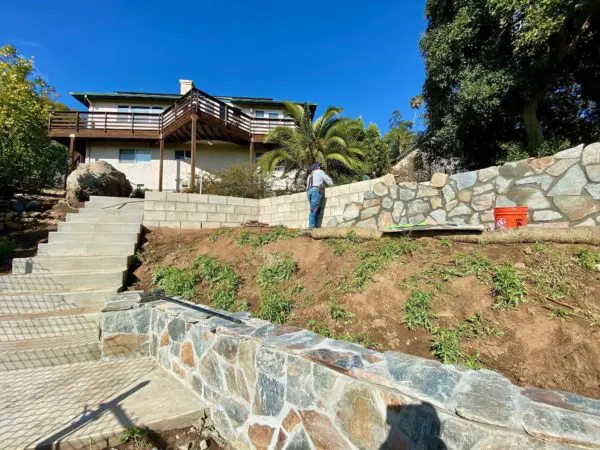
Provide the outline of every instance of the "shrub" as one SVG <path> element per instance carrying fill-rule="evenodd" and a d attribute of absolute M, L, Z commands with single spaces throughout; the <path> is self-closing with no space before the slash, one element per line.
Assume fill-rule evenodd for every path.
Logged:
<path fill-rule="evenodd" d="M 277 324 L 283 324 L 287 322 L 289 316 L 293 309 L 293 304 L 289 296 L 289 292 L 282 290 L 277 290 L 273 289 L 265 292 L 261 293 L 260 303 L 256 312 L 257 317 Z"/>
<path fill-rule="evenodd" d="M 593 252 L 588 249 L 581 249 L 577 254 L 578 261 L 579 265 L 587 270 L 591 271 L 595 270 L 597 265 L 600 264 L 600 252 Z"/>
<path fill-rule="evenodd" d="M 444 328 L 440 328 L 433 333 L 432 346 L 431 346 L 433 355 L 445 364 L 456 364 L 461 360 L 460 347 L 460 333 L 458 330 L 450 328 L 448 329 Z"/>
<path fill-rule="evenodd" d="M 496 268 L 493 276 L 494 308 L 508 309 L 517 307 L 523 301 L 526 294 L 527 293 L 523 282 L 518 275 L 514 266 L 510 263 L 506 263 L 501 266 Z"/>
<path fill-rule="evenodd" d="M 243 165 L 241 166 L 233 166 L 226 169 L 218 170 L 214 172 L 214 176 L 209 179 L 204 181 L 202 193 L 207 194 L 260 199 L 271 196 L 270 187 L 263 177 L 254 165 Z"/>
<path fill-rule="evenodd" d="M 213 257 L 205 255 L 198 255 L 192 264 L 194 268 L 203 282 L 209 286 L 211 304 L 217 308 L 227 310 L 232 310 L 236 302 L 236 296 L 241 280 L 234 268 L 228 264 L 224 263 Z"/>
<path fill-rule="evenodd" d="M 431 321 L 436 317 L 432 313 L 430 304 L 432 295 L 427 292 L 419 290 L 416 290 L 412 292 L 410 297 L 405 304 L 403 308 L 404 314 L 404 318 L 403 322 L 410 331 L 418 328 L 422 328 L 428 331 L 432 331 L 432 325 Z"/>
<path fill-rule="evenodd" d="M 292 258 L 290 254 L 283 255 L 268 255 L 268 259 L 267 263 L 258 269 L 258 283 L 260 288 L 265 289 L 271 288 L 278 283 L 291 279 L 294 274 L 297 270 L 297 263 Z"/>
<path fill-rule="evenodd" d="M 164 289 L 167 295 L 181 296 L 188 300 L 193 298 L 197 292 L 197 284 L 199 280 L 198 274 L 193 270 L 189 268 L 165 267 L 158 267 L 153 275 L 153 284 Z"/>
<path fill-rule="evenodd" d="M 10 261 L 13 252 L 16 246 L 14 241 L 5 236 L 0 236 L 0 264 L 4 264 Z"/>

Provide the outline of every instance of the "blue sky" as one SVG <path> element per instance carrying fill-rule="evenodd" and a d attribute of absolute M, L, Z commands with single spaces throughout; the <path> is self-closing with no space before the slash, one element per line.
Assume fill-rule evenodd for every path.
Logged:
<path fill-rule="evenodd" d="M 12 42 L 23 55 L 35 57 L 38 70 L 57 90 L 63 102 L 72 107 L 81 106 L 68 95 L 69 91 L 116 91 L 177 92 L 179 78 L 193 79 L 197 87 L 213 95 L 254 96 L 318 102 L 320 111 L 329 104 L 343 107 L 346 115 L 354 117 L 362 115 L 366 122 L 376 122 L 384 132 L 393 109 L 400 109 L 406 119 L 412 119 L 413 113 L 408 104 L 411 97 L 420 92 L 425 72 L 417 44 L 425 26 L 424 11 L 425 0 L 389 0 L 373 1 L 343 0 L 267 1 L 255 2 L 231 0 L 161 1 L 105 1 L 101 2 L 22 0 L 8 2 L 3 8 L 3 23 L 0 29 L 0 46 Z"/>

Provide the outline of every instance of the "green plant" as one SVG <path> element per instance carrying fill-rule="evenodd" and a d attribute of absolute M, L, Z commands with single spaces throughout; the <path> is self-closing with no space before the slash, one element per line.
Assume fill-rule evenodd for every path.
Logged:
<path fill-rule="evenodd" d="M 250 304 L 248 300 L 244 298 L 237 301 L 235 308 L 234 307 L 235 311 L 242 312 L 249 311 L 250 309 Z"/>
<path fill-rule="evenodd" d="M 458 253 L 452 257 L 452 266 L 444 268 L 443 272 L 443 276 L 445 280 L 453 276 L 458 277 L 476 276 L 480 280 L 485 282 L 489 281 L 490 276 L 493 270 L 493 264 L 490 259 L 480 254 L 476 251 L 468 252 Z"/>
<path fill-rule="evenodd" d="M 156 269 L 153 275 L 153 284 L 164 289 L 167 295 L 171 295 L 180 296 L 189 300 L 190 299 L 194 298 L 197 292 L 197 285 L 200 279 L 195 270 L 188 268 L 183 268 L 159 266 Z"/>
<path fill-rule="evenodd" d="M 588 249 L 581 249 L 577 254 L 578 261 L 579 265 L 587 270 L 592 271 L 596 270 L 596 266 L 600 263 L 600 252 L 593 252 Z"/>
<path fill-rule="evenodd" d="M 573 274 L 576 265 L 572 258 L 563 252 L 554 250 L 547 244 L 534 244 L 532 247 L 533 252 L 525 258 L 525 263 L 527 268 L 524 275 L 529 283 L 533 286 L 532 293 L 538 296 L 542 301 L 547 299 L 556 300 L 564 298 L 577 292 L 586 289 L 576 279 Z"/>
<path fill-rule="evenodd" d="M 351 321 L 355 317 L 354 313 L 347 311 L 340 305 L 338 301 L 331 301 L 328 305 L 330 315 L 334 320 L 339 321 L 346 323 Z"/>
<path fill-rule="evenodd" d="M 307 308 L 314 305 L 317 299 L 313 293 L 307 293 L 304 298 L 302 302 L 302 307 L 303 307 Z"/>
<path fill-rule="evenodd" d="M 508 309 L 517 307 L 521 302 L 525 301 L 525 297 L 527 292 L 523 282 L 517 273 L 515 267 L 509 263 L 505 263 L 494 270 L 493 279 L 494 308 Z"/>
<path fill-rule="evenodd" d="M 461 359 L 459 363 L 473 370 L 478 370 L 484 367 L 480 357 L 480 353 L 476 352 L 475 354 L 471 355 L 461 355 Z"/>
<path fill-rule="evenodd" d="M 337 337 L 338 339 L 354 343 L 373 350 L 379 350 L 383 347 L 381 344 L 375 341 L 365 334 L 354 334 L 347 332 L 342 335 Z"/>
<path fill-rule="evenodd" d="M 251 243 L 252 239 L 252 235 L 250 232 L 246 231 L 241 231 L 238 235 L 236 239 L 236 243 L 240 246 L 243 246 L 248 244 Z"/>
<path fill-rule="evenodd" d="M 484 317 L 482 312 L 476 311 L 474 315 L 466 319 L 457 327 L 461 337 L 471 340 L 492 336 L 502 336 L 503 332 L 499 328 L 496 323 Z"/>
<path fill-rule="evenodd" d="M 267 263 L 259 267 L 257 280 L 260 287 L 264 289 L 272 286 L 283 281 L 290 280 L 297 270 L 297 263 L 292 259 L 291 254 L 270 254 L 268 257 Z"/>
<path fill-rule="evenodd" d="M 307 291 L 306 286 L 300 283 L 298 283 L 291 287 L 291 294 L 294 295 L 298 295 L 303 293 Z"/>
<path fill-rule="evenodd" d="M 450 248 L 453 246 L 453 242 L 447 237 L 443 237 L 439 239 L 439 246 L 442 247 Z"/>
<path fill-rule="evenodd" d="M 234 268 L 230 265 L 219 260 L 211 256 L 200 254 L 195 259 L 192 266 L 197 272 L 202 281 L 208 285 L 209 289 L 209 297 L 213 306 L 226 310 L 231 310 L 235 304 L 237 291 L 241 282 L 241 280 Z"/>
<path fill-rule="evenodd" d="M 428 331 L 432 331 L 432 321 L 435 317 L 431 310 L 430 301 L 431 303 L 431 294 L 424 291 L 416 290 L 411 292 L 411 295 L 403 307 L 404 315 L 403 322 L 409 330 L 412 330 L 422 328 Z"/>
<path fill-rule="evenodd" d="M 9 238 L 5 236 L 0 236 L 0 264 L 3 264 L 9 262 L 13 252 L 16 247 L 15 242 Z"/>
<path fill-rule="evenodd" d="M 239 166 L 233 166 L 223 169 L 214 171 L 213 175 L 204 180 L 202 188 L 203 194 L 207 194 L 258 199 L 269 197 L 272 193 L 268 182 L 255 165 L 243 165 Z"/>
<path fill-rule="evenodd" d="M 136 427 L 131 427 L 123 431 L 120 438 L 123 443 L 126 443 L 132 441 L 134 442 L 136 446 L 140 445 L 147 434 L 147 430 Z"/>
<path fill-rule="evenodd" d="M 329 338 L 334 339 L 336 338 L 335 333 L 331 331 L 323 324 L 314 319 L 310 319 L 307 323 L 307 328 L 311 331 Z"/>
<path fill-rule="evenodd" d="M 345 239 L 350 242 L 355 244 L 360 243 L 363 241 L 353 229 L 346 234 Z"/>
<path fill-rule="evenodd" d="M 435 357 L 445 364 L 456 364 L 461 360 L 460 347 L 460 333 L 458 330 L 451 328 L 439 328 L 433 332 L 431 349 L 432 347 L 432 352 Z"/>
<path fill-rule="evenodd" d="M 261 293 L 259 305 L 256 314 L 257 317 L 277 324 L 282 324 L 286 323 L 294 307 L 289 295 L 289 291 L 272 289 Z"/>
<path fill-rule="evenodd" d="M 552 318 L 559 318 L 563 320 L 567 320 L 577 315 L 573 310 L 569 310 L 569 309 L 557 307 L 552 307 L 548 315 Z"/>
<path fill-rule="evenodd" d="M 216 230 L 212 232 L 209 236 L 209 241 L 214 243 L 215 242 L 219 239 L 219 237 L 223 235 L 228 236 L 232 233 L 232 229 L 227 227 L 223 227 Z"/>

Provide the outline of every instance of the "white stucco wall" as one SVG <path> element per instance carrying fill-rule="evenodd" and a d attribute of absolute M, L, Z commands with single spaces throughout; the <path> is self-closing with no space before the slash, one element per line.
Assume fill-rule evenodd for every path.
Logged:
<path fill-rule="evenodd" d="M 147 146 L 123 142 L 124 143 L 92 143 L 88 145 L 86 162 L 91 162 L 103 160 L 114 166 L 118 170 L 124 173 L 133 185 L 142 184 L 148 189 L 158 189 L 159 157 L 159 146 Z M 212 146 L 205 142 L 198 143 L 196 157 L 197 175 L 200 169 L 207 170 L 221 169 L 235 165 L 249 164 L 250 160 L 249 148 L 230 143 L 213 141 Z M 190 150 L 189 144 L 177 146 L 166 146 L 163 170 L 163 190 L 176 191 L 179 177 L 181 183 L 189 183 L 190 162 L 186 160 L 175 161 L 175 150 Z M 138 162 L 119 162 L 119 149 L 150 149 L 152 153 L 152 160 L 146 163 Z"/>

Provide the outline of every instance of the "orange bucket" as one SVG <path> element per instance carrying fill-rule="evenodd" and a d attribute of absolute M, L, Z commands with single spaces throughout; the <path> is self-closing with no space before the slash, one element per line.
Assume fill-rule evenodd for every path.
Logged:
<path fill-rule="evenodd" d="M 527 226 L 528 222 L 528 207 L 498 207 L 494 209 L 494 217 L 495 229 L 506 229 Z"/>

